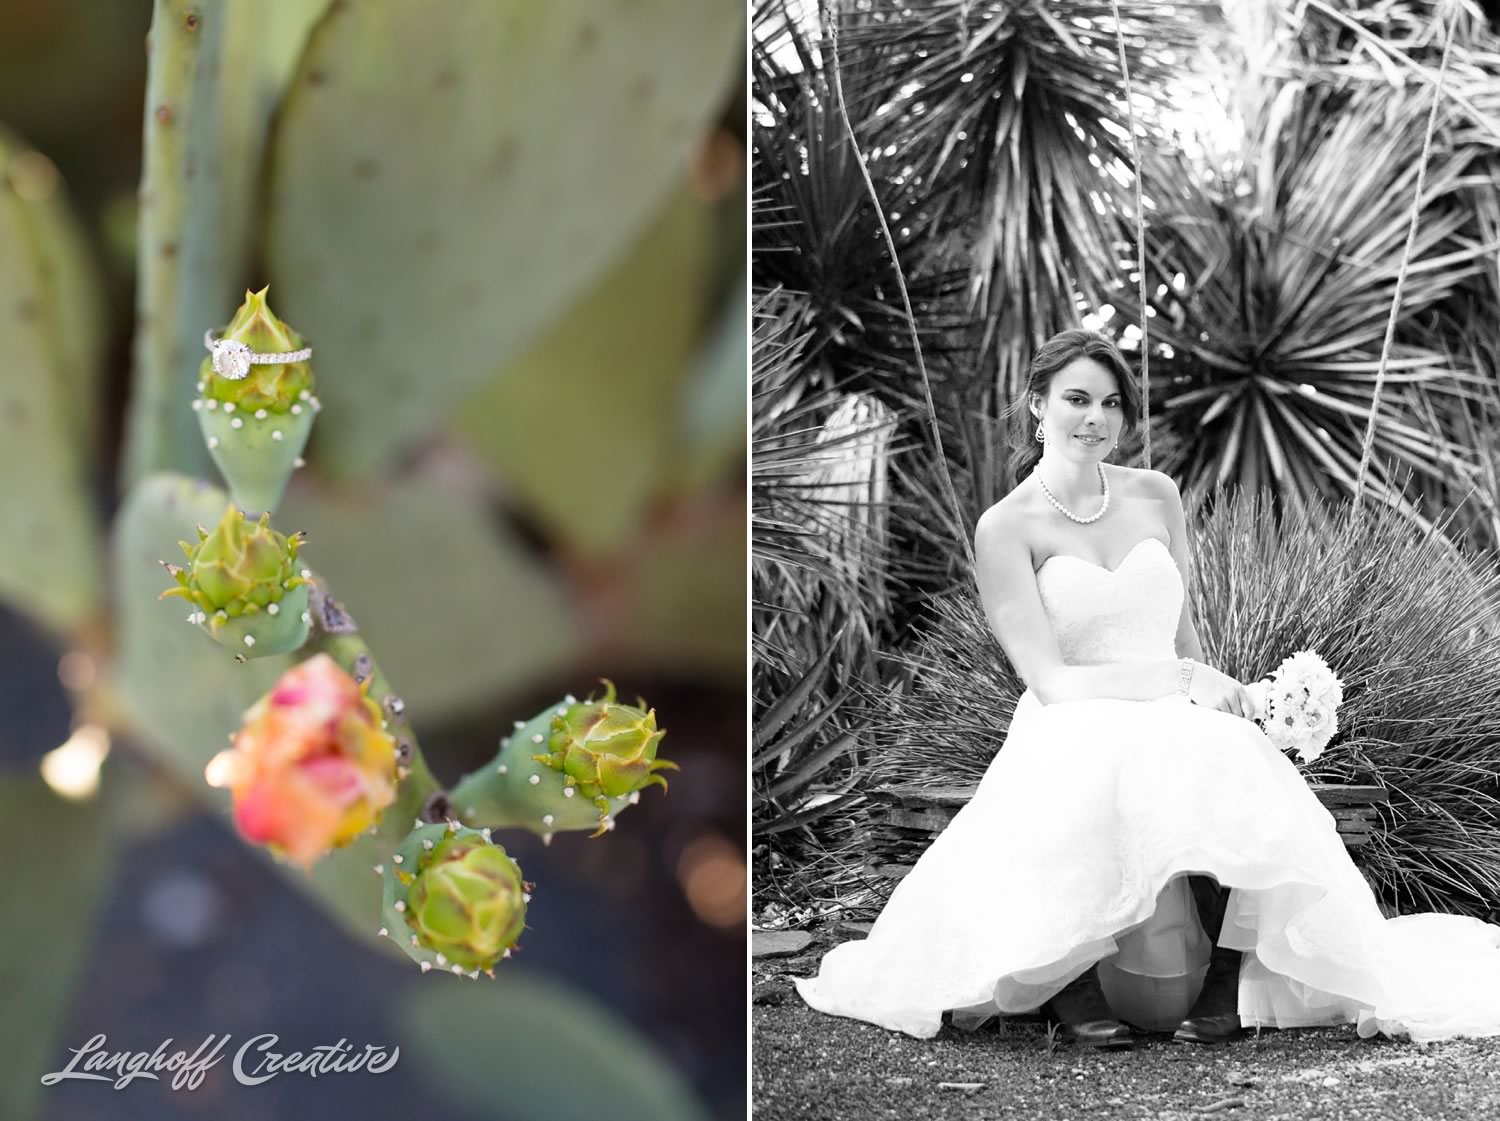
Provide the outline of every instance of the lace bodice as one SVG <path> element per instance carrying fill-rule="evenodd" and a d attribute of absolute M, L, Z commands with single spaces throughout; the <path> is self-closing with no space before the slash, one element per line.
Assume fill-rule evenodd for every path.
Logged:
<path fill-rule="evenodd" d="M 1048 558 L 1035 573 L 1043 605 L 1052 623 L 1065 663 L 1072 665 L 1091 665 L 1175 658 L 1175 637 L 1184 591 L 1181 577 L 1166 545 L 1157 538 L 1146 538 L 1133 547 L 1113 571 L 1073 556 L 1059 555 Z"/>

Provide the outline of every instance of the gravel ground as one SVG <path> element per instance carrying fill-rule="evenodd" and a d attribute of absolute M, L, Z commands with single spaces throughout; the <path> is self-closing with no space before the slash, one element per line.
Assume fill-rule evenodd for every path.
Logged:
<path fill-rule="evenodd" d="M 1467 1120 L 1500 1117 L 1500 1039 L 1460 1040 L 1421 1047 L 1405 1042 L 1359 1039 L 1352 1027 L 1252 1032 L 1226 1047 L 1210 1050 L 1172 1044 L 1169 1036 L 1139 1035 L 1133 1051 L 1105 1053 L 1064 1045 L 1050 1051 L 1044 1025 L 1036 1018 L 1012 1020 L 971 1033 L 947 1028 L 926 1042 L 862 1023 L 815 1013 L 799 1000 L 787 977 L 814 972 L 816 955 L 771 963 L 755 962 L 752 1061 L 753 1116 L 764 1121 L 799 1118 L 833 1121 L 874 1118 L 973 1121 L 992 1119 L 1148 1118 L 1169 1121 L 1217 1116 L 1262 1121 Z"/>

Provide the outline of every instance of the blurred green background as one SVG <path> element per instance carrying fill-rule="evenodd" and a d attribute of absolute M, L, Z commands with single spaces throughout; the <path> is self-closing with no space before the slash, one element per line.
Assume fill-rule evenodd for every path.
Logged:
<path fill-rule="evenodd" d="M 745 373 L 745 12 L 735 3 L 471 2 L 417 7 L 386 0 L 156 3 L 155 75 L 147 73 L 148 0 L 8 0 L 0 17 L 0 298 L 0 554 L 0 834 L 13 870 L 0 959 L 0 1117 L 10 1119 L 352 1116 L 729 1118 L 744 1114 Z M 662 753 L 682 765 L 667 797 L 651 791 L 606 839 L 503 837 L 537 888 L 520 957 L 492 984 L 423 976 L 367 931 L 338 924 L 314 888 L 239 842 L 199 775 L 254 692 L 214 644 L 152 598 L 165 584 L 152 559 L 118 551 L 145 531 L 117 517 L 137 483 L 166 471 L 219 483 L 188 408 L 205 330 L 227 321 L 245 288 L 268 285 L 275 310 L 313 342 L 323 412 L 275 524 L 309 533 L 306 557 L 353 613 L 411 714 L 429 762 L 448 785 L 488 759 L 501 732 L 567 692 L 586 694 L 603 675 L 651 702 L 669 732 Z M 209 1035 L 279 1034 L 284 1051 L 348 1042 L 402 1047 L 392 1072 L 236 1084 L 225 1059 L 197 1090 L 37 1080 L 99 1032 L 113 1049 L 194 1048 Z M 184 27 L 197 53 L 178 57 Z"/>

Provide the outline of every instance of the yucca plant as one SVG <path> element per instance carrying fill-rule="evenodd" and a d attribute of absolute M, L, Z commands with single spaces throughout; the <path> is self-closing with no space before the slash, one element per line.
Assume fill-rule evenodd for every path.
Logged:
<path fill-rule="evenodd" d="M 1149 153 L 1145 173 L 1156 208 L 1146 234 L 1153 383 L 1153 430 L 1170 436 L 1153 466 L 1173 474 L 1185 488 L 1205 494 L 1224 481 L 1269 489 L 1291 506 L 1352 495 L 1373 401 L 1373 391 L 1414 199 L 1432 90 L 1373 84 L 1347 72 L 1297 67 L 1300 39 L 1281 37 L 1281 68 L 1230 71 L 1225 119 L 1237 128 L 1238 149 L 1219 162 L 1178 152 Z M 1425 189 L 1375 427 L 1369 490 L 1423 524 L 1468 487 L 1476 466 L 1465 440 L 1472 422 L 1486 427 L 1497 417 L 1494 381 L 1465 338 L 1464 314 L 1493 299 L 1491 223 L 1476 214 L 1474 200 L 1491 186 L 1485 167 L 1493 147 L 1445 106 L 1427 161 Z M 1132 319 L 1141 313 L 1134 286 L 1122 283 L 1113 300 Z M 1415 488 L 1400 494 L 1392 484 L 1397 465 L 1411 469 Z"/>
<path fill-rule="evenodd" d="M 751 758 L 753 818 L 761 845 L 756 852 L 760 888 L 770 889 L 784 853 L 799 867 L 811 825 L 835 810 L 858 777 L 858 727 L 842 713 L 853 680 L 873 666 L 872 651 L 885 640 L 888 611 L 884 549 L 885 483 L 893 419 L 873 398 L 812 387 L 798 375 L 807 337 L 785 291 L 775 289 L 756 300 L 752 377 L 756 402 L 752 483 L 755 730 Z"/>
<path fill-rule="evenodd" d="M 1267 534 L 1268 499 L 1238 490 L 1215 496 L 1211 512 L 1195 522 L 1190 598 L 1208 662 L 1243 681 L 1259 680 L 1296 649 L 1315 649 L 1347 683 L 1339 733 L 1316 764 L 1302 766 L 1311 780 L 1383 785 L 1391 794 L 1371 843 L 1352 851 L 1384 903 L 1400 912 L 1434 910 L 1488 916 L 1500 909 L 1500 710 L 1500 607 L 1494 565 L 1465 558 L 1441 532 L 1421 532 L 1394 511 L 1370 511 L 1358 526 L 1348 513 L 1315 504 L 1285 513 L 1279 532 Z M 1001 744 L 1022 684 L 1007 665 L 970 588 L 959 588 L 934 606 L 931 624 L 914 648 L 892 655 L 912 684 L 900 694 L 872 697 L 872 717 L 881 734 L 870 781 L 948 785 L 977 781 Z M 848 867 L 860 862 L 862 840 L 851 839 L 842 858 Z M 868 839 L 868 825 L 851 813 L 854 838 Z"/>
<path fill-rule="evenodd" d="M 1308 0 L 1307 4 L 1290 0 L 1277 0 L 1269 4 L 1252 6 L 1264 9 L 1264 23 L 1277 25 L 1284 40 L 1295 40 L 1298 56 L 1309 63 L 1339 68 L 1368 67 L 1381 72 L 1382 79 L 1392 77 L 1391 61 L 1404 58 L 1437 70 L 1446 32 L 1451 31 L 1457 44 L 1469 45 L 1494 44 L 1487 15 L 1475 0 L 1400 0 L 1374 5 L 1348 0 Z M 1241 13 L 1231 9 L 1225 13 L 1240 29 L 1244 26 Z"/>
<path fill-rule="evenodd" d="M 1119 269 L 1129 212 L 1128 141 L 1119 127 L 1124 91 L 1110 6 L 941 3 L 864 5 L 832 14 L 821 24 L 770 0 L 760 7 L 755 79 L 762 113 L 755 174 L 775 219 L 756 231 L 756 271 L 803 296 L 809 323 L 819 323 L 806 370 L 823 384 L 865 385 L 914 418 L 904 429 L 915 447 L 894 481 L 892 541 L 902 567 L 918 587 L 941 588 L 954 576 L 975 518 L 1009 488 L 1001 423 L 1035 344 L 1058 328 L 1078 322 L 1082 294 L 1097 296 Z M 1142 110 L 1211 30 L 1215 8 L 1200 3 L 1171 10 L 1122 4 L 1127 57 Z M 893 273 L 898 261 L 907 282 L 944 450 L 923 421 L 928 411 Z M 878 235 L 871 191 L 859 174 L 855 146 L 864 154 L 896 245 L 896 263 Z M 851 117 L 852 141 L 837 111 L 836 85 L 842 84 Z M 942 480 L 946 468 L 957 479 L 957 510 Z M 1160 130 L 1160 123 L 1143 116 L 1142 129 Z"/>
<path fill-rule="evenodd" d="M 892 186 L 891 201 L 905 225 L 966 267 L 971 308 L 982 323 L 980 368 L 994 389 L 990 408 L 1003 407 L 1020 387 L 1034 345 L 1078 320 L 1078 296 L 1094 302 L 1119 270 L 1123 229 L 1119 215 L 1133 213 L 1125 99 L 1112 4 L 1081 0 L 1047 4 L 962 0 L 881 1 L 844 14 L 837 33 L 847 89 L 868 150 L 879 155 L 878 174 Z M 1167 6 L 1126 0 L 1118 4 L 1132 86 L 1141 107 L 1164 102 L 1170 81 L 1210 34 L 1218 6 L 1197 1 Z M 1143 117 L 1141 129 L 1161 127 Z"/>
<path fill-rule="evenodd" d="M 828 52 L 801 23 L 785 14 L 785 0 L 761 0 L 752 60 L 754 110 L 753 147 L 756 214 L 753 243 L 755 282 L 764 288 L 781 287 L 795 296 L 799 323 L 809 331 L 801 375 L 817 386 L 876 391 L 894 408 L 915 401 L 913 349 L 894 273 L 856 153 L 847 142 L 827 66 Z M 950 266 L 912 272 L 907 283 L 913 304 L 919 310 L 918 332 L 927 362 L 941 373 L 948 369 L 943 358 L 960 345 L 967 320 L 956 309 L 963 287 L 963 270 Z M 909 229 L 897 226 L 897 256 L 907 270 L 914 270 L 930 241 Z M 873 67 L 873 60 L 856 58 L 849 64 L 857 71 Z M 889 211 L 892 193 L 879 183 L 883 206 Z"/>

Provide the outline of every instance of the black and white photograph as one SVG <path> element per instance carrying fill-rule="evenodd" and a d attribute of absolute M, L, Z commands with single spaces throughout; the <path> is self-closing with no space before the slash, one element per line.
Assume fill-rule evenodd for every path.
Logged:
<path fill-rule="evenodd" d="M 1423 1118 L 1500 1112 L 1500 23 L 1472 0 L 1227 0 L 1150 5 L 1130 0 L 754 0 L 751 16 L 751 1100 L 757 1118 Z"/>

